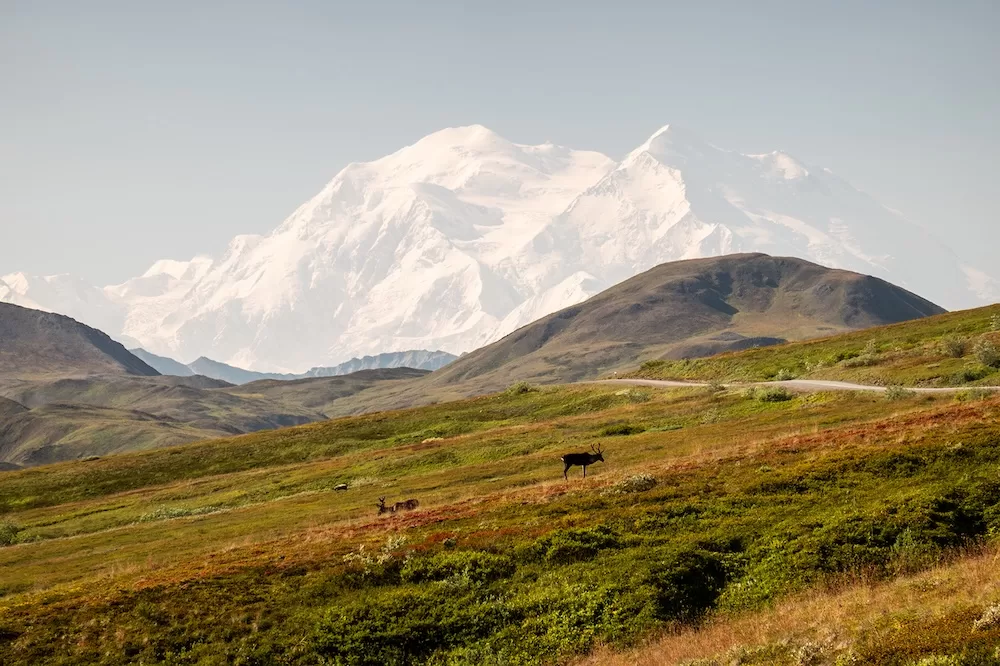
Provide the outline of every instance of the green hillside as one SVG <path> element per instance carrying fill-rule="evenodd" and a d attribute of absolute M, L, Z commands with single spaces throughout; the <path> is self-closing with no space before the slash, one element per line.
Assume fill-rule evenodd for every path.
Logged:
<path fill-rule="evenodd" d="M 0 663 L 456 664 L 617 663 L 679 663 L 682 658 L 764 664 L 840 663 L 909 664 L 931 657 L 984 665 L 1000 645 L 1000 623 L 989 614 L 1000 593 L 983 575 L 1000 522 L 1000 396 L 751 392 L 705 388 L 665 390 L 599 385 L 536 388 L 524 383 L 490 396 L 135 453 L 5 473 L 0 482 L 0 561 Z M 561 454 L 603 446 L 606 461 L 562 480 Z M 377 498 L 420 500 L 415 511 L 376 516 Z M 928 322 L 913 322 L 911 336 L 929 334 Z"/>
<path fill-rule="evenodd" d="M 1000 385 L 1000 304 L 981 308 L 944 314 L 906 323 L 873 328 L 837 336 L 717 355 L 711 358 L 648 361 L 638 369 L 618 376 L 656 379 L 701 380 L 736 382 L 799 378 L 839 380 L 867 384 L 935 387 Z"/>

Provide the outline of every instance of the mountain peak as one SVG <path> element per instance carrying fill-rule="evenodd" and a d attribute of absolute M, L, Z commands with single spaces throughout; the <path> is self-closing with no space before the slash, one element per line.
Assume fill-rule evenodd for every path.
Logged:
<path fill-rule="evenodd" d="M 159 354 L 187 358 L 204 355 L 255 370 L 289 372 L 366 355 L 417 348 L 440 348 L 456 353 L 473 349 L 521 325 L 664 262 L 754 250 L 811 259 L 823 264 L 887 278 L 953 307 L 978 302 L 996 289 L 994 282 L 941 257 L 941 244 L 861 192 L 818 168 L 808 169 L 780 150 L 753 157 L 717 147 L 685 128 L 666 123 L 618 164 L 600 153 L 509 142 L 482 124 L 445 128 L 378 160 L 346 166 L 326 187 L 267 236 L 237 236 L 218 260 L 185 270 L 183 262 L 163 262 L 156 267 L 157 276 L 118 288 L 87 288 L 66 278 L 12 277 L 0 285 L 0 298 L 69 314 Z"/>
<path fill-rule="evenodd" d="M 679 164 L 686 162 L 689 157 L 699 155 L 716 150 L 694 132 L 673 124 L 666 124 L 653 133 L 648 139 L 629 154 L 622 164 L 633 164 L 643 155 L 651 156 L 660 162 L 670 164 L 675 162 Z"/>
<path fill-rule="evenodd" d="M 485 126 L 477 124 L 445 128 L 429 134 L 416 142 L 409 148 L 440 149 L 457 149 L 468 150 L 472 149 L 485 150 L 493 150 L 507 146 L 512 146 L 513 144 Z"/>

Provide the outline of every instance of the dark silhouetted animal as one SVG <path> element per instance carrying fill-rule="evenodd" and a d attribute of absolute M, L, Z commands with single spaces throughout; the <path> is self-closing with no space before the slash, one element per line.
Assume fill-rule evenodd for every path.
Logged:
<path fill-rule="evenodd" d="M 588 466 L 598 461 L 604 462 L 602 451 L 599 446 L 596 450 L 592 444 L 591 449 L 592 453 L 572 453 L 562 456 L 561 460 L 564 464 L 564 479 L 568 479 L 567 472 L 573 466 L 583 466 L 583 477 L 586 478 L 586 471 Z"/>
<path fill-rule="evenodd" d="M 398 511 L 411 510 L 416 509 L 419 505 L 419 501 L 416 499 L 408 499 L 408 500 L 397 502 L 393 505 L 392 510 L 394 512 Z"/>
<path fill-rule="evenodd" d="M 378 509 L 378 515 L 381 515 L 385 513 L 394 513 L 398 511 L 403 511 L 416 509 L 419 505 L 419 501 L 416 499 L 410 499 L 403 501 L 397 502 L 390 506 L 385 506 L 385 497 L 380 497 L 377 505 Z"/>

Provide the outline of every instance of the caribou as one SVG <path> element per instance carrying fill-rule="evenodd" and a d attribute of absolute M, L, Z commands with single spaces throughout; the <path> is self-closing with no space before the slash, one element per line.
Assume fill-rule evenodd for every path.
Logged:
<path fill-rule="evenodd" d="M 386 513 L 395 513 L 399 511 L 404 511 L 416 509 L 419 505 L 419 501 L 416 499 L 410 499 L 397 502 L 390 506 L 386 506 L 385 501 L 385 497 L 380 497 L 377 506 L 379 515 Z"/>
<path fill-rule="evenodd" d="M 591 444 L 591 453 L 570 453 L 561 457 L 564 467 L 564 479 L 568 479 L 568 470 L 573 466 L 582 466 L 583 470 L 583 477 L 586 478 L 587 467 L 592 464 L 599 461 L 604 463 L 603 453 L 600 447 L 596 448 Z"/>

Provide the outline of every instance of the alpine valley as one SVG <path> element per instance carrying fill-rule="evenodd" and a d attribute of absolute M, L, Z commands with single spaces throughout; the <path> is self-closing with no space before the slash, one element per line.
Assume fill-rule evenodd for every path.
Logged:
<path fill-rule="evenodd" d="M 14 273 L 0 277 L 0 301 L 61 313 L 105 331 L 126 345 L 173 358 L 207 357 L 258 371 L 301 373 L 316 365 L 333 365 L 357 356 L 421 349 L 466 353 L 663 262 L 744 252 L 794 256 L 887 279 L 948 308 L 967 307 L 1000 298 L 1000 281 L 964 262 L 935 238 L 829 171 L 804 165 L 783 151 L 749 156 L 720 149 L 675 126 L 664 127 L 618 162 L 602 154 L 546 144 L 534 146 L 514 144 L 480 125 L 441 130 L 374 162 L 350 164 L 268 236 L 237 236 L 221 257 L 158 261 L 142 276 L 103 289 L 68 275 L 38 276 Z"/>

